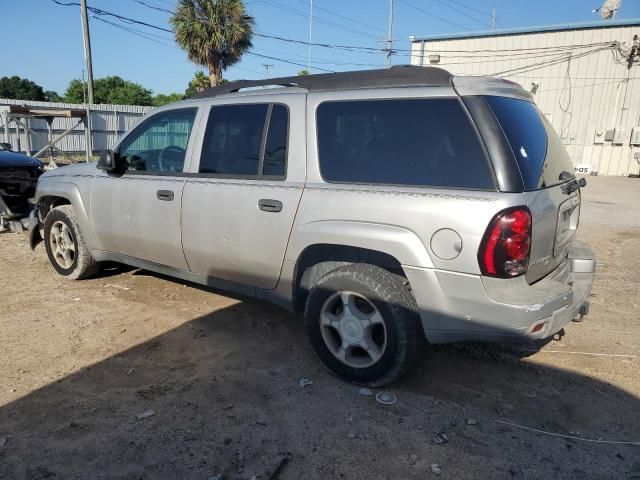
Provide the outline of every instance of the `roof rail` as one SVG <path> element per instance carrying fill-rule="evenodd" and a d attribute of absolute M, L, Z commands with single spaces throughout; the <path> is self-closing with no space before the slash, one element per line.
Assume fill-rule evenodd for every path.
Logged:
<path fill-rule="evenodd" d="M 259 87 L 300 87 L 310 91 L 325 91 L 370 88 L 424 86 L 450 86 L 451 75 L 448 71 L 435 67 L 423 67 L 407 65 L 385 69 L 367 70 L 287 77 L 259 80 L 238 80 L 214 87 L 210 87 L 197 94 L 192 98 L 209 98 L 232 93 L 236 93 L 243 89 Z"/>

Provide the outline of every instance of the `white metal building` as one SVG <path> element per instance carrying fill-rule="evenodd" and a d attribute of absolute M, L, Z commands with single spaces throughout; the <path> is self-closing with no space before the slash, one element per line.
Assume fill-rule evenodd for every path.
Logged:
<path fill-rule="evenodd" d="M 56 102 L 28 101 L 24 100 L 0 99 L 0 141 L 10 143 L 15 150 L 33 154 L 48 144 L 48 134 L 47 121 L 40 119 L 23 119 L 30 132 L 22 126 L 17 126 L 15 122 L 8 121 L 7 113 L 11 105 L 54 110 L 72 109 L 77 110 L 84 110 L 86 105 Z M 91 106 L 92 134 L 92 144 L 94 152 L 112 147 L 121 134 L 128 130 L 140 117 L 150 111 L 153 107 L 141 106 L 101 104 Z M 57 136 L 71 128 L 73 130 L 56 144 L 64 152 L 84 152 L 86 147 L 84 125 L 73 118 L 54 118 L 52 125 L 52 135 Z"/>
<path fill-rule="evenodd" d="M 640 54 L 636 35 L 640 36 L 640 19 L 628 20 L 613 20 L 588 23 L 421 37 L 411 37 L 412 44 L 411 51 L 412 64 L 440 66 L 457 75 L 494 75 L 515 81 L 535 94 L 536 102 L 551 121 L 567 147 L 575 166 L 590 166 L 592 172 L 604 175 L 621 175 L 638 174 L 640 167 Z"/>

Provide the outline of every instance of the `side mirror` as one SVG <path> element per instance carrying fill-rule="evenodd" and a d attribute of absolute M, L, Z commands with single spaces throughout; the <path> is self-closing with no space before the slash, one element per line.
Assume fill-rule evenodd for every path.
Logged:
<path fill-rule="evenodd" d="M 99 159 L 97 163 L 97 168 L 109 172 L 111 172 L 117 169 L 117 164 L 116 160 L 118 155 L 110 149 L 107 149 L 102 151 Z"/>

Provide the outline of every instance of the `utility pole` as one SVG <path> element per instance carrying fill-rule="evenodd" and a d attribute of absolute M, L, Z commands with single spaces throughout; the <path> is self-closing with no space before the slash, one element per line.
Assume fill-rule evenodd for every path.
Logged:
<path fill-rule="evenodd" d="M 491 30 L 493 31 L 495 30 L 496 16 L 496 7 L 494 6 L 492 11 L 491 18 L 492 18 L 491 25 Z"/>
<path fill-rule="evenodd" d="M 93 76 L 90 38 L 86 0 L 81 0 L 81 16 L 83 31 L 84 54 L 87 72 L 87 98 L 86 109 L 85 128 L 86 150 L 86 161 L 89 163 L 92 151 L 92 142 L 91 133 L 92 127 L 90 106 L 94 103 Z"/>
<path fill-rule="evenodd" d="M 389 9 L 388 26 L 387 49 L 387 67 L 390 68 L 391 66 L 392 57 L 393 37 L 393 0 L 389 0 Z"/>
<path fill-rule="evenodd" d="M 269 69 L 275 65 L 271 64 L 268 64 L 264 63 L 266 64 L 262 64 L 265 70 L 264 75 L 264 79 L 269 79 Z"/>
<path fill-rule="evenodd" d="M 309 28 L 308 51 L 308 69 L 310 75 L 311 73 L 311 65 L 312 43 L 312 31 L 313 9 L 313 0 L 310 0 L 309 21 Z"/>
<path fill-rule="evenodd" d="M 88 21 L 86 0 L 81 0 L 81 15 L 83 31 L 84 54 L 88 79 L 88 101 L 90 105 L 94 103 L 93 79 L 91 47 L 89 28 Z"/>

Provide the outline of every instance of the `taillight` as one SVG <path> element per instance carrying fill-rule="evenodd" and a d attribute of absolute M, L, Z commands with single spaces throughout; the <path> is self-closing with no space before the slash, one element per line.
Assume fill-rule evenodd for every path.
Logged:
<path fill-rule="evenodd" d="M 482 241 L 478 254 L 479 264 L 484 275 L 505 278 L 510 278 L 526 273 L 528 267 L 531 242 L 531 212 L 525 207 L 516 207 L 503 210 L 494 217 L 488 227 Z"/>

